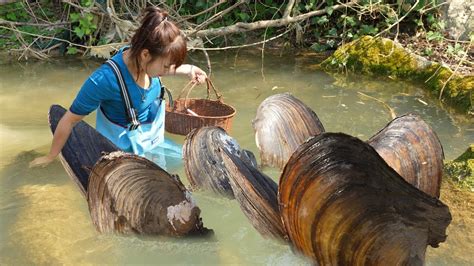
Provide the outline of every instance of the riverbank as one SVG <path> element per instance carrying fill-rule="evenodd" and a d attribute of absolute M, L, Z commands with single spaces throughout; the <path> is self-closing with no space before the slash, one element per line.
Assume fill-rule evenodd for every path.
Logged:
<path fill-rule="evenodd" d="M 341 46 L 331 56 L 321 63 L 321 67 L 328 71 L 332 71 L 345 72 L 350 71 L 375 76 L 384 76 L 394 79 L 408 80 L 417 82 L 423 84 L 436 97 L 461 112 L 470 116 L 474 114 L 474 73 L 464 75 L 450 69 L 450 67 L 442 63 L 433 62 L 404 48 L 400 43 L 384 38 L 377 38 L 369 36 L 365 36 L 359 39 Z"/>

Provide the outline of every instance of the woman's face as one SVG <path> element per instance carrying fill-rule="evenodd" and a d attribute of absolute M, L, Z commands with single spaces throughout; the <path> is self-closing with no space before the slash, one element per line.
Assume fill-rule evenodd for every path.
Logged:
<path fill-rule="evenodd" d="M 168 74 L 174 74 L 176 69 L 174 64 L 170 63 L 170 61 L 169 57 L 162 57 L 152 58 L 152 57 L 148 52 L 144 54 L 142 52 L 142 67 L 148 76 L 152 77 L 156 77 Z"/>

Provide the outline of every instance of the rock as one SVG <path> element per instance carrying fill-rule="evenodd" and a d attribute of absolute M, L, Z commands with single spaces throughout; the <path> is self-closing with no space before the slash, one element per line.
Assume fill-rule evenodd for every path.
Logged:
<path fill-rule="evenodd" d="M 471 33 L 472 35 L 472 29 L 474 29 L 474 0 L 447 0 L 448 4 L 441 7 L 442 11 L 442 16 L 441 20 L 447 21 L 446 33 L 453 39 L 458 40 L 456 39 L 468 41 Z"/>
<path fill-rule="evenodd" d="M 410 52 L 404 48 L 398 43 L 386 38 L 377 38 L 369 36 L 364 36 L 359 39 L 339 47 L 334 54 L 321 63 L 321 67 L 326 70 L 333 71 L 344 71 L 348 70 L 369 75 L 388 76 L 392 78 L 406 79 L 414 81 L 421 82 L 437 97 L 441 94 L 444 101 L 463 113 L 474 114 L 474 74 L 463 76 L 453 72 L 449 67 L 433 62 L 429 61 L 424 58 Z"/>
<path fill-rule="evenodd" d="M 446 176 L 453 180 L 461 187 L 465 187 L 474 192 L 474 144 L 470 144 L 470 147 L 466 151 L 453 161 L 446 161 L 444 167 Z"/>

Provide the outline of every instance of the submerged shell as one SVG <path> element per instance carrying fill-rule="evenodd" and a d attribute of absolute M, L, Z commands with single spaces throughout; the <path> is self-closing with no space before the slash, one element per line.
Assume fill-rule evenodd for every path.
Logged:
<path fill-rule="evenodd" d="M 229 180 L 233 190 L 236 199 L 239 203 L 242 210 L 251 223 L 262 236 L 267 237 L 285 240 L 285 234 L 278 207 L 277 194 L 277 185 L 273 180 L 262 173 L 251 164 L 243 160 L 234 154 L 224 149 L 223 160 L 225 167 L 230 172 Z"/>
<path fill-rule="evenodd" d="M 441 181 L 443 173 L 443 160 L 444 156 L 442 146 L 436 134 L 428 124 L 415 114 L 406 114 L 393 120 L 386 126 L 369 140 L 368 142 L 387 163 L 408 182 L 431 196 L 439 197 Z"/>
<path fill-rule="evenodd" d="M 171 236 L 179 236 L 202 233 L 206 231 L 203 227 L 200 217 L 200 210 L 195 204 L 190 194 L 185 188 L 177 176 L 172 176 L 152 162 L 142 157 L 121 152 L 114 152 L 102 157 L 92 170 L 88 190 L 88 202 L 92 220 L 98 231 L 103 233 L 110 232 L 146 234 L 155 234 Z"/>
<path fill-rule="evenodd" d="M 249 151 L 242 150 L 236 141 L 232 138 L 220 127 L 203 127 L 194 130 L 187 135 L 183 147 L 183 154 L 185 171 L 189 181 L 194 189 L 202 189 L 209 190 L 229 198 L 235 198 L 229 182 L 229 172 L 223 164 L 222 156 L 224 147 L 228 150 L 250 163 L 256 164 L 254 155 Z"/>
<path fill-rule="evenodd" d="M 270 96 L 263 101 L 258 108 L 256 116 L 252 123 L 255 133 L 255 138 L 257 146 L 260 150 L 261 164 L 271 166 L 278 167 L 282 169 L 293 152 L 305 141 L 310 137 L 317 135 L 325 131 L 323 126 L 315 112 L 308 107 L 301 101 L 288 93 L 283 93 Z"/>
<path fill-rule="evenodd" d="M 297 249 L 320 265 L 421 265 L 424 261 L 426 245 L 436 247 L 446 239 L 446 228 L 452 220 L 448 207 L 436 198 L 432 197 L 409 184 L 392 169 L 384 161 L 370 145 L 358 139 L 339 133 L 324 133 L 307 141 L 297 149 L 288 162 L 281 176 L 279 187 L 279 203 L 283 222 L 289 238 Z"/>

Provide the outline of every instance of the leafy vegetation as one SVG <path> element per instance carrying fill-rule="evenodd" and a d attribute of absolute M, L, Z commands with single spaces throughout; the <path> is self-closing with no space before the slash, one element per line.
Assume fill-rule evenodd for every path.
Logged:
<path fill-rule="evenodd" d="M 319 52 L 335 48 L 346 42 L 351 41 L 365 35 L 376 35 L 382 33 L 395 35 L 402 31 L 413 34 L 421 30 L 429 41 L 443 42 L 444 22 L 439 20 L 438 0 L 407 0 L 403 1 L 387 0 L 359 0 L 356 5 L 336 9 L 342 2 L 333 0 L 303 0 L 296 2 L 290 13 L 292 17 L 318 10 L 323 10 L 324 14 L 310 17 L 283 27 L 268 28 L 222 37 L 215 37 L 205 46 L 237 45 L 245 43 L 250 39 L 270 38 L 290 29 L 285 41 L 294 46 L 310 47 Z M 87 51 L 80 46 L 87 47 L 115 42 L 125 38 L 116 34 L 110 36 L 110 23 L 103 22 L 110 19 L 106 0 L 72 0 L 66 3 L 42 0 L 35 2 L 24 1 L 0 6 L 0 19 L 6 21 L 31 23 L 27 25 L 0 26 L 0 49 L 13 49 L 27 46 L 33 43 L 40 49 L 56 44 L 51 38 L 67 39 L 70 43 L 66 45 L 68 54 Z M 248 23 L 259 21 L 282 19 L 289 1 L 277 1 L 267 0 L 245 1 L 240 5 L 238 1 L 202 0 L 167 0 L 150 2 L 168 10 L 173 19 L 179 23 L 182 28 L 206 29 L 226 27 L 239 22 Z M 128 6 L 117 0 L 113 8 L 120 19 L 135 22 L 142 7 L 133 0 Z M 460 48 L 453 45 L 447 53 L 458 54 Z M 55 25 L 56 22 L 65 22 L 62 26 Z M 44 26 L 44 22 L 51 23 L 49 27 Z M 425 53 L 431 53 L 428 46 Z M 349 0 L 341 1 L 348 4 Z"/>

